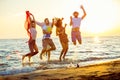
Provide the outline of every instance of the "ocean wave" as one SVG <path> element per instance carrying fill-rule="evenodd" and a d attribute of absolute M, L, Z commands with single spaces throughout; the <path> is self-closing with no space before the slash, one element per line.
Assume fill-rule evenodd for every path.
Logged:
<path fill-rule="evenodd" d="M 37 69 L 33 67 L 25 67 L 23 68 L 9 68 L 4 71 L 2 71 L 1 70 L 0 75 L 9 75 L 13 74 L 24 73 L 34 71 Z"/>

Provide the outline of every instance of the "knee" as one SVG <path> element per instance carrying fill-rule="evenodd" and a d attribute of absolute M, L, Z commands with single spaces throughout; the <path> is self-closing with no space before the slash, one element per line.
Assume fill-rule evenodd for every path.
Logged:
<path fill-rule="evenodd" d="M 35 52 L 36 54 L 40 52 L 38 51 Z"/>
<path fill-rule="evenodd" d="M 65 46 L 64 51 L 67 51 L 68 49 L 68 47 L 66 47 Z"/>
<path fill-rule="evenodd" d="M 55 50 L 56 50 L 56 49 L 55 45 L 52 49 Z"/>

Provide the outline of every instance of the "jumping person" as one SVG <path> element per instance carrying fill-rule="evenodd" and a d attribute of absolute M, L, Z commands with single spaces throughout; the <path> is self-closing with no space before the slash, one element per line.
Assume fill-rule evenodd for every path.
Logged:
<path fill-rule="evenodd" d="M 41 26 L 43 32 L 43 36 L 42 43 L 43 48 L 40 55 L 40 59 L 42 59 L 42 56 L 46 53 L 48 53 L 48 62 L 50 59 L 50 51 L 57 49 L 56 48 L 51 38 L 52 29 L 53 25 L 54 22 L 51 23 L 51 21 L 50 23 L 48 18 L 45 18 L 44 22 L 40 23 L 42 22 L 37 22 L 36 20 L 37 25 Z M 47 48 L 49 45 L 50 48 L 49 49 Z"/>
<path fill-rule="evenodd" d="M 22 60 L 23 61 L 25 57 L 28 57 L 29 59 L 29 63 L 31 58 L 31 57 L 37 54 L 38 52 L 38 48 L 36 44 L 36 39 L 37 33 L 36 28 L 36 24 L 34 16 L 28 11 L 26 11 L 26 16 L 25 27 L 27 31 L 29 37 L 28 46 L 29 44 L 30 53 L 29 53 L 25 55 L 23 55 Z M 32 15 L 33 19 L 32 21 L 31 17 Z"/>
<path fill-rule="evenodd" d="M 56 28 L 56 35 L 59 36 L 59 39 L 62 46 L 62 49 L 59 59 L 61 61 L 63 57 L 63 60 L 65 60 L 65 57 L 68 50 L 68 41 L 69 43 L 67 36 L 67 34 L 65 32 L 66 23 L 64 27 L 62 25 L 62 20 L 64 19 L 59 19 L 55 21 L 57 22 L 55 24 Z"/>
<path fill-rule="evenodd" d="M 80 27 L 81 21 L 85 18 L 86 14 L 86 13 L 83 6 L 81 6 L 81 8 L 83 11 L 84 15 L 82 17 L 78 17 L 79 15 L 79 14 L 76 10 L 73 14 L 74 17 L 70 16 L 70 26 L 72 26 L 71 37 L 72 35 L 71 39 L 72 37 L 72 41 L 75 46 L 76 44 L 76 40 L 78 40 L 79 44 L 82 44 L 81 35 L 80 31 Z"/>

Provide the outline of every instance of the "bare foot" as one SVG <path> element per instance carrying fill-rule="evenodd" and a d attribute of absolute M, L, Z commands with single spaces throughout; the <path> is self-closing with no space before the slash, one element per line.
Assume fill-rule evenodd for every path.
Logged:
<path fill-rule="evenodd" d="M 73 42 L 74 45 L 76 45 L 76 42 Z"/>
<path fill-rule="evenodd" d="M 24 54 L 22 57 L 22 62 L 24 60 L 25 56 Z"/>
<path fill-rule="evenodd" d="M 42 55 L 40 55 L 40 59 L 42 60 Z"/>
<path fill-rule="evenodd" d="M 62 61 L 60 56 L 59 61 L 61 62 Z"/>
<path fill-rule="evenodd" d="M 66 60 L 64 56 L 63 59 L 64 62 Z"/>

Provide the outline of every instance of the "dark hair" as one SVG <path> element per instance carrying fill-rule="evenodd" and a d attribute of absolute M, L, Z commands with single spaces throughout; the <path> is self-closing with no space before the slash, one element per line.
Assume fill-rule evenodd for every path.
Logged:
<path fill-rule="evenodd" d="M 80 15 L 79 14 L 79 12 L 75 11 L 74 10 L 73 15 L 76 14 Z"/>
<path fill-rule="evenodd" d="M 49 19 L 47 17 L 46 19 L 45 17 L 44 22 Z"/>
<path fill-rule="evenodd" d="M 35 21 L 31 21 L 31 23 L 35 23 Z"/>

